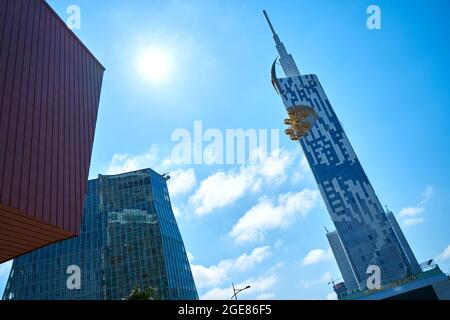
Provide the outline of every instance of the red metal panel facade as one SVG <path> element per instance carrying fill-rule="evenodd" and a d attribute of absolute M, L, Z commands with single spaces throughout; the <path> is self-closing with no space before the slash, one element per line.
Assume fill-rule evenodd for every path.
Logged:
<path fill-rule="evenodd" d="M 94 136 L 104 68 L 57 15 L 44 0 L 0 0 L 0 263 L 52 242 L 68 238 L 79 234 Z"/>

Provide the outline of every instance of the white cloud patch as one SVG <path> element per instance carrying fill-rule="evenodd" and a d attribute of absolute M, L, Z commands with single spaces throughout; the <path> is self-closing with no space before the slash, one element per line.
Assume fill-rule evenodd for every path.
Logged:
<path fill-rule="evenodd" d="M 148 150 L 142 154 L 135 155 L 118 153 L 114 154 L 111 160 L 103 169 L 104 174 L 112 175 L 135 171 L 143 169 L 150 168 L 161 173 L 168 171 L 173 167 L 173 163 L 170 158 L 161 158 L 159 154 L 159 150 L 155 143 Z"/>
<path fill-rule="evenodd" d="M 219 264 L 208 267 L 202 266 L 204 265 L 199 265 L 191 264 L 191 268 L 193 275 L 197 288 L 211 287 L 212 286 L 218 285 L 227 279 L 228 279 L 230 266 L 227 262 L 220 262 Z"/>
<path fill-rule="evenodd" d="M 258 203 L 243 215 L 233 227 L 229 235 L 234 239 L 235 243 L 246 243 L 263 240 L 267 231 L 289 226 L 298 216 L 305 216 L 317 203 L 320 193 L 316 190 L 305 189 L 297 193 L 288 193 L 280 195 L 276 201 L 265 197 L 259 199 Z"/>
<path fill-rule="evenodd" d="M 239 297 L 243 296 L 247 296 L 251 294 L 257 294 L 258 297 L 274 286 L 278 281 L 278 276 L 275 271 L 281 266 L 280 264 L 270 269 L 264 274 L 256 278 L 250 278 L 240 283 L 235 284 L 235 288 L 244 288 L 249 285 L 251 287 L 239 293 Z M 211 289 L 204 294 L 200 298 L 203 300 L 226 300 L 230 299 L 233 295 L 233 290 L 231 285 L 228 287 L 216 287 Z"/>
<path fill-rule="evenodd" d="M 174 215 L 176 218 L 181 217 L 181 212 L 179 208 L 180 207 L 175 206 L 172 202 L 172 210 L 174 214 Z"/>
<path fill-rule="evenodd" d="M 332 278 L 332 276 L 330 272 L 326 272 L 318 279 L 309 281 L 303 280 L 300 281 L 299 284 L 302 288 L 310 288 L 316 285 L 321 284 L 328 283 Z"/>
<path fill-rule="evenodd" d="M 210 213 L 215 209 L 224 207 L 233 203 L 244 195 L 247 190 L 249 190 L 252 184 L 252 177 L 242 172 L 235 173 L 235 172 L 230 171 L 227 173 L 223 172 L 219 172 L 207 178 L 201 182 L 200 186 L 196 191 L 189 199 L 190 204 L 195 207 L 194 212 L 199 216 Z"/>
<path fill-rule="evenodd" d="M 277 249 L 281 248 L 281 247 L 283 244 L 283 240 L 281 239 L 277 239 L 274 245 L 274 248 Z"/>
<path fill-rule="evenodd" d="M 421 213 L 423 212 L 424 208 L 422 207 L 406 207 L 400 210 L 399 216 L 400 218 L 411 217 L 415 217 Z"/>
<path fill-rule="evenodd" d="M 414 206 L 406 207 L 400 210 L 399 217 L 402 225 L 406 227 L 420 224 L 424 222 L 424 218 L 421 216 L 425 209 L 425 206 L 431 198 L 433 194 L 433 186 L 428 186 L 421 195 L 419 203 Z"/>
<path fill-rule="evenodd" d="M 260 190 L 263 185 L 278 185 L 286 180 L 288 168 L 293 164 L 298 155 L 298 150 L 287 151 L 285 150 L 276 150 L 269 156 L 264 157 L 260 156 L 260 163 L 253 165 L 243 166 L 238 170 L 220 171 L 208 177 L 201 182 L 199 187 L 189 199 L 189 203 L 195 208 L 194 212 L 199 216 L 211 213 L 213 210 L 225 207 L 233 204 L 248 192 L 255 192 Z"/>
<path fill-rule="evenodd" d="M 424 222 L 424 218 L 420 217 L 418 218 L 413 218 L 403 219 L 402 221 L 402 225 L 407 227 L 416 225 L 420 224 Z"/>
<path fill-rule="evenodd" d="M 321 282 L 326 282 L 328 283 L 332 278 L 332 276 L 330 272 L 325 272 L 327 273 L 324 273 L 320 279 Z"/>
<path fill-rule="evenodd" d="M 275 293 L 261 293 L 263 294 L 259 294 L 256 298 L 256 300 L 273 300 L 275 296 Z"/>
<path fill-rule="evenodd" d="M 216 287 L 208 291 L 204 294 L 200 296 L 201 301 L 202 300 L 228 300 L 232 297 L 233 293 L 233 290 L 231 286 L 226 288 Z M 244 294 L 245 292 L 246 291 L 242 292 Z"/>
<path fill-rule="evenodd" d="M 218 264 L 207 267 L 201 265 L 191 264 L 191 268 L 197 288 L 206 288 L 216 286 L 221 284 L 228 279 L 231 272 L 236 271 L 242 272 L 250 270 L 271 255 L 271 251 L 269 246 L 256 248 L 249 254 L 245 253 L 235 259 L 229 259 L 220 261 Z"/>
<path fill-rule="evenodd" d="M 311 177 L 312 177 L 312 173 L 309 165 L 307 160 L 305 156 L 303 155 L 300 162 L 300 170 L 295 170 L 292 175 L 291 177 L 291 181 L 294 183 L 297 183 L 304 180 L 306 176 Z"/>
<path fill-rule="evenodd" d="M 450 245 L 448 245 L 444 250 L 438 257 L 439 260 L 446 260 L 450 258 Z"/>
<path fill-rule="evenodd" d="M 191 191 L 194 187 L 196 183 L 196 177 L 194 169 L 190 168 L 191 169 L 178 169 L 170 172 L 169 174 L 171 178 L 167 181 L 170 197 L 174 197 L 185 194 Z"/>
<path fill-rule="evenodd" d="M 327 296 L 327 300 L 338 300 L 337 294 L 333 291 L 334 292 L 329 293 Z"/>
<path fill-rule="evenodd" d="M 105 174 L 109 175 L 122 174 L 120 173 L 130 172 L 151 167 L 156 163 L 158 156 L 158 151 L 156 145 L 152 145 L 150 149 L 145 153 L 140 155 L 134 156 L 127 154 L 114 154 L 111 161 L 104 169 Z"/>
<path fill-rule="evenodd" d="M 8 275 L 11 269 L 13 260 L 11 260 L 1 264 L 0 265 L 0 277 L 7 275 Z"/>
<path fill-rule="evenodd" d="M 308 266 L 316 264 L 325 261 L 329 261 L 332 259 L 333 255 L 331 249 L 329 249 L 326 251 L 322 249 L 314 249 L 308 252 L 308 253 L 303 259 L 301 263 L 304 266 Z"/>
<path fill-rule="evenodd" d="M 187 252 L 187 257 L 190 263 L 192 263 L 192 262 L 195 258 L 195 257 L 191 252 Z"/>

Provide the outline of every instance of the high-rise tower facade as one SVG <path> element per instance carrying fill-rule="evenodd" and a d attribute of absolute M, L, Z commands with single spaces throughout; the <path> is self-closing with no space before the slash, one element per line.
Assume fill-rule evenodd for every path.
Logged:
<path fill-rule="evenodd" d="M 78 299 L 99 300 L 117 300 L 128 296 L 135 285 L 143 289 L 150 287 L 157 288 L 157 293 L 162 299 L 179 300 L 194 300 L 198 297 L 184 245 L 172 210 L 165 177 L 149 169 L 139 171 L 109 176 L 100 175 L 97 179 L 89 181 L 80 236 L 33 251 L 14 260 L 3 298 L 9 300 L 15 299 L 74 300 Z M 79 287 L 74 278 L 69 279 L 73 270 L 79 270 Z"/>
<path fill-rule="evenodd" d="M 420 268 L 400 229 L 395 224 L 395 217 L 387 215 L 380 202 L 360 163 L 340 122 L 316 75 L 301 75 L 291 55 L 290 56 L 275 31 L 266 13 L 264 12 L 274 38 L 279 55 L 279 60 L 286 77 L 280 78 L 276 77 L 275 62 L 272 68 L 272 81 L 290 116 L 285 122 L 291 126 L 285 131 L 294 141 L 298 139 L 307 159 L 336 230 L 328 235 L 330 243 L 348 290 L 361 289 L 366 288 L 367 267 L 374 264 L 380 268 L 382 283 L 392 282 L 420 272 Z"/>

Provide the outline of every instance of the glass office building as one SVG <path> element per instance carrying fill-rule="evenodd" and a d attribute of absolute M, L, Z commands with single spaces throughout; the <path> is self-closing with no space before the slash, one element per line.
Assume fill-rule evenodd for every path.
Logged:
<path fill-rule="evenodd" d="M 154 287 L 160 299 L 181 300 L 194 300 L 198 297 L 184 245 L 172 210 L 166 182 L 167 176 L 162 176 L 150 169 L 145 169 L 136 172 L 107 176 L 101 175 L 96 179 L 89 181 L 80 236 L 42 248 L 15 259 L 4 294 L 3 299 L 58 299 L 117 300 L 128 296 L 132 288 L 137 285 L 141 288 Z M 78 289 L 70 285 L 73 266 L 79 267 L 80 285 Z"/>

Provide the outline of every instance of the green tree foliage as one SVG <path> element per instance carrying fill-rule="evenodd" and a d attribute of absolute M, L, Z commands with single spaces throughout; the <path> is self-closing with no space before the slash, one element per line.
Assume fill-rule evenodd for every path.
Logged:
<path fill-rule="evenodd" d="M 152 288 L 150 287 L 144 290 L 143 290 L 137 285 L 135 285 L 129 295 L 122 300 L 160 300 L 160 298 L 158 294 L 157 295 L 157 290 L 156 288 Z"/>

